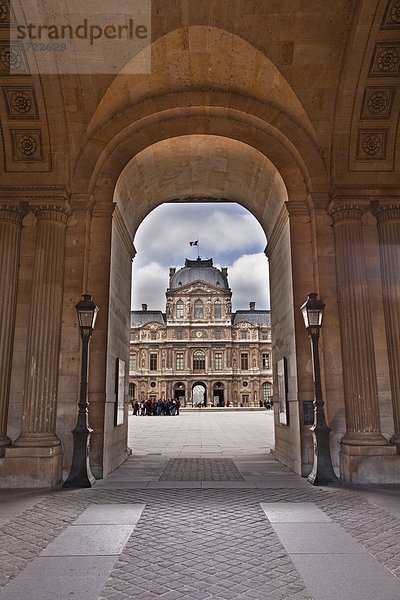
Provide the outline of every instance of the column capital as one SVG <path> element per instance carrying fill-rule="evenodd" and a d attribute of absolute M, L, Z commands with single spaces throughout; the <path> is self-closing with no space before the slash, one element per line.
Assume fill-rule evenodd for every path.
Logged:
<path fill-rule="evenodd" d="M 8 204 L 4 205 L 0 205 L 0 222 L 6 222 L 14 224 L 20 227 L 22 226 L 22 221 L 24 217 L 28 212 L 28 209 L 26 204 L 21 203 L 17 205 Z"/>
<path fill-rule="evenodd" d="M 371 211 L 377 219 L 378 224 L 388 221 L 400 221 L 400 202 L 384 203 L 377 201 L 372 203 L 371 207 Z"/>
<path fill-rule="evenodd" d="M 333 220 L 334 224 L 345 221 L 355 221 L 360 222 L 363 215 L 367 208 L 367 206 L 361 203 L 348 203 L 344 204 L 338 204 L 340 205 L 331 204 L 328 211 Z"/>
<path fill-rule="evenodd" d="M 37 219 L 42 220 L 53 221 L 61 223 L 66 224 L 68 219 L 71 214 L 71 210 L 66 206 L 62 206 L 55 204 L 45 204 L 31 207 Z"/>

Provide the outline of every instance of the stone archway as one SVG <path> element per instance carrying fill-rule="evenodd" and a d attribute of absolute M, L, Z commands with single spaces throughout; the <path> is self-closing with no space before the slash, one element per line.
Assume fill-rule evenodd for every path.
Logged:
<path fill-rule="evenodd" d="M 197 381 L 192 384 L 191 398 L 191 402 L 193 407 L 198 407 L 200 408 L 207 405 L 207 388 L 205 383 L 201 381 Z"/>
<path fill-rule="evenodd" d="M 311 436 L 304 425 L 302 402 L 312 400 L 313 390 L 308 342 L 298 309 L 309 290 L 318 290 L 327 306 L 321 347 L 324 391 L 334 460 L 347 481 L 391 480 L 398 465 L 395 447 L 387 444 L 388 439 L 399 441 L 400 423 L 398 388 L 398 301 L 396 289 L 399 239 L 399 189 L 395 168 L 398 164 L 396 131 L 400 95 L 394 91 L 397 54 L 392 52 L 388 83 L 381 91 L 386 100 L 378 125 L 371 128 L 368 99 L 382 78 L 379 59 L 396 34 L 398 23 L 387 23 L 387 0 L 368 0 L 352 11 L 350 2 L 310 12 L 282 9 L 285 14 L 272 14 L 267 2 L 259 24 L 242 16 L 242 2 L 232 19 L 206 0 L 186 11 L 177 0 L 162 7 L 168 18 L 157 20 L 152 43 L 153 69 L 147 76 L 135 76 L 135 58 L 115 77 L 49 77 L 12 75 L 2 71 L 6 106 L 1 214 L 2 279 L 8 292 L 3 299 L 2 371 L 6 374 L 0 401 L 0 473 L 25 485 L 56 484 L 69 467 L 79 381 L 79 345 L 74 308 L 82 293 L 90 290 L 101 309 L 92 345 L 89 390 L 93 470 L 98 478 L 108 474 L 127 457 L 126 424 L 114 427 L 115 358 L 128 358 L 129 283 L 134 234 L 141 221 L 154 207 L 166 201 L 233 200 L 243 204 L 258 219 L 268 238 L 267 254 L 270 261 L 273 357 L 287 359 L 290 426 L 276 426 L 276 456 L 297 473 L 307 474 L 312 458 Z M 14 110 L 11 96 L 22 84 L 33 123 Z M 266 39 L 263 23 L 271 16 L 275 33 Z M 18 140 L 25 133 L 29 138 L 28 155 Z M 304 30 L 311 36 L 308 46 L 304 39 Z"/>

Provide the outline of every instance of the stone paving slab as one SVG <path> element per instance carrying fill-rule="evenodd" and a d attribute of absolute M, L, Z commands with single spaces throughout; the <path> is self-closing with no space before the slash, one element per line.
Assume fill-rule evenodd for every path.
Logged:
<path fill-rule="evenodd" d="M 67 557 L 60 561 L 59 557 L 40 557 L 33 560 L 21 574 L 18 578 L 14 579 L 0 594 L 1 600 L 71 600 L 75 598 L 81 600 L 97 600 L 100 593 L 116 561 L 116 556 L 96 557 Z"/>
<path fill-rule="evenodd" d="M 196 458 L 177 458 L 169 460 L 165 468 L 160 477 L 159 481 L 244 481 L 243 477 L 231 458 Z"/>
<path fill-rule="evenodd" d="M 292 522 L 301 523 L 331 522 L 331 518 L 313 503 L 309 502 L 291 502 L 289 503 L 279 502 L 277 503 L 261 503 L 261 506 L 265 513 L 268 519 L 272 523 L 288 523 Z"/>
<path fill-rule="evenodd" d="M 372 556 L 356 554 L 345 555 L 325 553 L 327 554 L 294 554 L 290 557 L 301 573 L 309 590 L 313 595 L 314 600 L 332 600 L 342 598 L 350 598 L 366 600 L 399 600 L 400 583 L 390 572 L 383 568 L 379 564 Z"/>

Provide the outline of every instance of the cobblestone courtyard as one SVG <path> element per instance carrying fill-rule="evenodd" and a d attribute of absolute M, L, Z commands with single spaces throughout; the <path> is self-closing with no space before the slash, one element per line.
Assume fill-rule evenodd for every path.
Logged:
<path fill-rule="evenodd" d="M 55 490 L 51 491 L 3 490 L 0 506 L 0 522 L 2 527 L 0 600 L 157 600 L 260 600 L 264 599 L 367 600 L 398 600 L 400 596 L 400 493 L 392 488 L 384 490 L 356 490 L 345 488 L 315 488 L 275 461 L 268 451 L 273 439 L 272 415 L 264 412 L 222 413 L 185 413 L 178 417 L 130 417 L 130 444 L 134 451 L 129 460 L 113 474 L 89 490 Z"/>

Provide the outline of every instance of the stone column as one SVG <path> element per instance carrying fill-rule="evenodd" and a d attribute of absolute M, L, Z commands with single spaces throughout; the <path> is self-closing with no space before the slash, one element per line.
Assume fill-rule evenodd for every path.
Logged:
<path fill-rule="evenodd" d="M 373 208 L 373 212 L 377 219 L 379 238 L 385 321 L 388 351 L 388 355 L 394 422 L 394 434 L 390 441 L 395 444 L 400 444 L 400 373 L 399 369 L 400 361 L 400 203 L 387 205 L 377 204 Z"/>
<path fill-rule="evenodd" d="M 25 214 L 18 206 L 1 206 L 0 211 L 0 287 L 1 291 L 0 298 L 0 371 L 1 375 L 0 382 L 0 448 L 9 445 L 12 441 L 6 436 L 12 360 L 15 322 L 20 245 L 20 241 L 22 225 L 22 220 Z"/>
<path fill-rule="evenodd" d="M 37 237 L 32 289 L 32 299 L 28 334 L 21 433 L 14 445 L 18 447 L 35 447 L 42 448 L 58 446 L 61 442 L 56 435 L 56 414 L 59 354 L 61 330 L 66 225 L 68 214 L 66 210 L 57 206 L 42 206 L 35 209 L 37 220 Z"/>
<path fill-rule="evenodd" d="M 330 212 L 334 223 L 339 311 L 339 318 L 341 337 L 347 432 L 342 440 L 342 444 L 358 446 L 378 446 L 387 444 L 387 440 L 381 435 L 377 383 L 371 315 L 368 290 L 362 227 L 361 221 L 364 210 L 362 206 L 350 204 L 333 207 Z"/>

